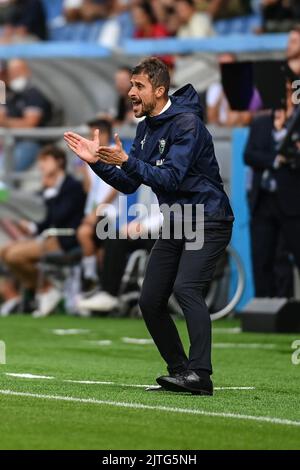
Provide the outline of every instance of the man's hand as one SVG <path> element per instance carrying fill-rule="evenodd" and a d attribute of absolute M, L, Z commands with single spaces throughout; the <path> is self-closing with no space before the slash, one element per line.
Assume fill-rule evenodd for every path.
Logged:
<path fill-rule="evenodd" d="M 278 131 L 282 130 L 285 124 L 287 118 L 286 111 L 284 110 L 277 110 L 275 111 L 274 120 L 274 128 Z"/>
<path fill-rule="evenodd" d="M 0 106 L 0 127 L 5 127 L 6 125 L 7 114 L 5 106 Z"/>
<path fill-rule="evenodd" d="M 280 168 L 285 165 L 288 164 L 288 160 L 285 156 L 281 155 L 277 155 L 274 162 L 274 168 L 276 169 Z"/>
<path fill-rule="evenodd" d="M 123 151 L 122 143 L 118 135 L 119 134 L 115 134 L 115 146 L 111 147 L 100 146 L 97 151 L 96 154 L 100 161 L 104 163 L 113 165 L 120 166 L 125 162 L 128 160 L 128 156 L 124 150 Z"/>
<path fill-rule="evenodd" d="M 96 153 L 99 147 L 100 141 L 100 134 L 99 130 L 95 130 L 93 140 L 87 139 L 73 132 L 66 132 L 64 135 L 64 139 L 69 147 L 79 158 L 87 163 L 95 163 L 99 161 L 99 158 Z"/>
<path fill-rule="evenodd" d="M 19 220 L 18 223 L 18 225 L 22 232 L 26 235 L 33 235 L 35 232 L 35 224 L 29 221 L 25 220 Z"/>

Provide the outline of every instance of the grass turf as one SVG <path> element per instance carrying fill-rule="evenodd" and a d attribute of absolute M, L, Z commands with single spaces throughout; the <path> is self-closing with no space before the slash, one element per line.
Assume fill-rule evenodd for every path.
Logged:
<path fill-rule="evenodd" d="M 243 419 L 237 419 L 235 415 L 259 416 L 300 421 L 299 393 L 300 379 L 300 366 L 291 365 L 291 344 L 299 335 L 270 335 L 238 333 L 231 329 L 240 326 L 236 320 L 215 322 L 213 338 L 214 383 L 216 387 L 241 386 L 255 387 L 255 390 L 217 390 L 213 398 L 170 393 L 149 393 L 142 389 L 123 385 L 130 384 L 155 384 L 155 377 L 165 372 L 163 363 L 153 344 L 129 344 L 122 341 L 121 337 L 140 338 L 149 338 L 142 320 L 128 319 L 84 319 L 58 316 L 37 320 L 27 316 L 14 316 L 0 320 L 0 340 L 5 340 L 7 351 L 7 365 L 0 365 L 0 390 L 6 390 L 36 394 L 149 405 L 156 407 L 181 408 L 219 413 L 232 413 L 235 417 L 196 415 L 159 409 L 138 409 L 100 404 L 60 401 L 23 396 L 0 395 L 0 449 L 231 449 L 300 449 L 300 426 Z M 6 373 L 25 373 L 55 377 L 51 380 L 10 377 Z M 59 336 L 53 333 L 53 329 L 75 329 L 87 330 L 79 334 Z M 114 384 L 82 384 L 67 382 L 66 380 L 108 381 Z M 187 338 L 184 321 L 179 321 L 178 326 L 186 344 Z M 98 340 L 112 340 L 110 345 L 97 344 Z"/>

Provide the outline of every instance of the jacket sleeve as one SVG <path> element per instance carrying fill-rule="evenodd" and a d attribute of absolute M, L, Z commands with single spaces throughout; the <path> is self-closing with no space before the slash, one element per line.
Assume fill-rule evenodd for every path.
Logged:
<path fill-rule="evenodd" d="M 262 123 L 254 121 L 250 129 L 250 133 L 248 139 L 244 155 L 244 162 L 249 166 L 257 170 L 272 169 L 273 167 L 276 156 L 276 151 L 275 146 L 267 145 L 262 145 L 262 137 L 261 133 L 262 129 Z M 270 144 L 271 144 L 271 137 L 270 139 Z"/>
<path fill-rule="evenodd" d="M 129 177 L 136 179 L 137 178 L 143 183 L 151 187 L 154 192 L 173 192 L 177 191 L 193 162 L 196 151 L 199 153 L 204 145 L 206 140 L 206 134 L 204 126 L 198 118 L 193 115 L 189 115 L 189 119 L 183 121 L 177 120 L 176 125 L 176 134 L 165 157 L 163 165 L 157 167 L 134 157 L 134 155 L 130 155 L 128 160 L 122 167 Z"/>
<path fill-rule="evenodd" d="M 38 234 L 40 234 L 45 230 L 49 228 L 50 228 L 51 223 L 50 221 L 49 214 L 47 214 L 46 218 L 41 222 L 36 224 Z"/>
<path fill-rule="evenodd" d="M 123 168 L 119 168 L 113 165 L 106 164 L 101 162 L 98 162 L 94 164 L 90 164 L 91 168 L 97 176 L 98 176 L 104 181 L 122 193 L 127 194 L 134 193 L 138 188 L 141 184 L 141 178 L 136 177 L 134 178 L 127 175 Z M 137 137 L 136 137 L 130 150 L 129 157 L 134 154 L 137 143 Z"/>

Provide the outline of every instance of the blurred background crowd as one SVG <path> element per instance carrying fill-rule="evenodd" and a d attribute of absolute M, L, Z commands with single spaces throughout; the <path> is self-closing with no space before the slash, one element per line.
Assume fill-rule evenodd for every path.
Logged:
<path fill-rule="evenodd" d="M 118 129 L 124 137 L 125 148 L 129 149 L 137 122 L 133 115 L 127 94 L 130 88 L 131 68 L 137 57 L 126 58 L 122 53 L 123 46 L 132 40 L 173 38 L 186 39 L 226 37 L 246 34 L 289 33 L 285 58 L 295 80 L 300 74 L 300 3 L 293 0 L 0 0 L 0 79 L 6 86 L 6 101 L 0 109 L 0 191 L 11 190 L 18 202 L 19 213 L 2 209 L 0 200 L 0 314 L 5 315 L 21 311 L 44 317 L 53 312 L 64 296 L 65 283 L 69 282 L 68 293 L 69 311 L 86 315 L 92 312 L 110 312 L 120 307 L 120 288 L 124 287 L 124 274 L 132 253 L 139 253 L 132 265 L 138 272 L 135 281 L 139 290 L 139 265 L 145 261 L 154 241 L 141 238 L 142 234 L 159 228 L 161 221 L 159 214 L 138 221 L 122 214 L 124 201 L 116 191 L 97 178 L 88 167 L 67 153 L 61 139 L 63 126 L 79 127 L 87 137 L 96 129 L 100 129 L 102 142 L 112 144 L 114 130 Z M 253 141 L 262 138 L 256 133 L 247 147 L 245 159 L 250 169 L 247 187 L 252 213 L 252 247 L 256 294 L 262 296 L 293 296 L 293 259 L 282 237 L 280 224 L 276 222 L 272 234 L 269 222 L 256 217 L 252 195 L 261 189 L 269 194 L 274 177 L 263 173 L 271 164 L 254 161 L 258 150 L 263 154 L 264 149 L 253 149 Z M 220 67 L 224 64 L 233 64 L 239 60 L 235 54 L 227 52 L 210 56 L 198 54 L 194 56 L 164 52 L 158 55 L 170 68 L 173 91 L 190 80 L 195 85 L 203 104 L 205 119 L 209 125 L 224 129 L 253 126 L 261 116 L 260 104 L 256 104 L 246 110 L 233 110 L 222 86 Z M 31 58 L 6 57 L 6 48 L 33 44 L 61 46 L 71 42 L 75 47 L 97 44 L 114 51 L 118 58 L 112 66 L 109 59 L 89 59 L 82 48 L 82 60 L 36 61 Z M 126 234 L 127 238 L 102 241 L 96 236 L 96 226 L 101 221 L 100 208 L 105 212 L 107 203 L 113 206 L 118 232 Z M 272 121 L 270 132 L 276 131 L 278 140 L 294 110 L 289 94 L 284 115 Z M 141 201 L 148 206 L 158 204 L 151 192 L 143 186 L 136 194 L 127 198 L 128 205 Z M 38 194 L 34 208 L 26 212 L 22 206 L 27 194 Z M 272 237 L 272 250 L 264 260 L 265 249 L 260 241 Z M 40 220 L 35 220 L 39 206 L 45 208 Z M 278 168 L 287 163 L 277 159 Z M 293 185 L 298 183 L 293 175 Z M 140 234 L 137 239 L 130 234 Z"/>

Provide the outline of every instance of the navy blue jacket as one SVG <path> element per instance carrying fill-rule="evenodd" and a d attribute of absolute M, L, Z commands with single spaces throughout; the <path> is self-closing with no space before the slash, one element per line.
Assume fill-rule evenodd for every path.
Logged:
<path fill-rule="evenodd" d="M 86 195 L 83 189 L 82 184 L 70 175 L 66 175 L 58 194 L 55 197 L 45 200 L 47 212 L 45 220 L 37 225 L 38 227 L 38 233 L 42 233 L 45 230 L 51 228 L 71 228 L 76 230 L 79 226 L 83 218 L 84 214 Z M 79 246 L 75 236 L 71 236 L 69 237 L 59 237 L 58 240 L 63 250 L 67 251 Z"/>
<path fill-rule="evenodd" d="M 212 138 L 202 121 L 202 110 L 199 98 L 192 85 L 186 85 L 171 96 L 171 106 L 162 114 L 152 117 L 147 117 L 138 125 L 135 139 L 127 162 L 123 164 L 121 169 L 100 162 L 90 165 L 95 173 L 108 183 L 120 191 L 126 193 L 134 192 L 140 184 L 145 184 L 151 187 L 156 194 L 160 204 L 166 204 L 170 206 L 176 203 L 181 205 L 188 204 L 194 205 L 203 203 L 206 222 L 225 221 L 233 221 L 233 215 L 228 198 L 224 190 L 218 164 L 215 156 Z"/>

